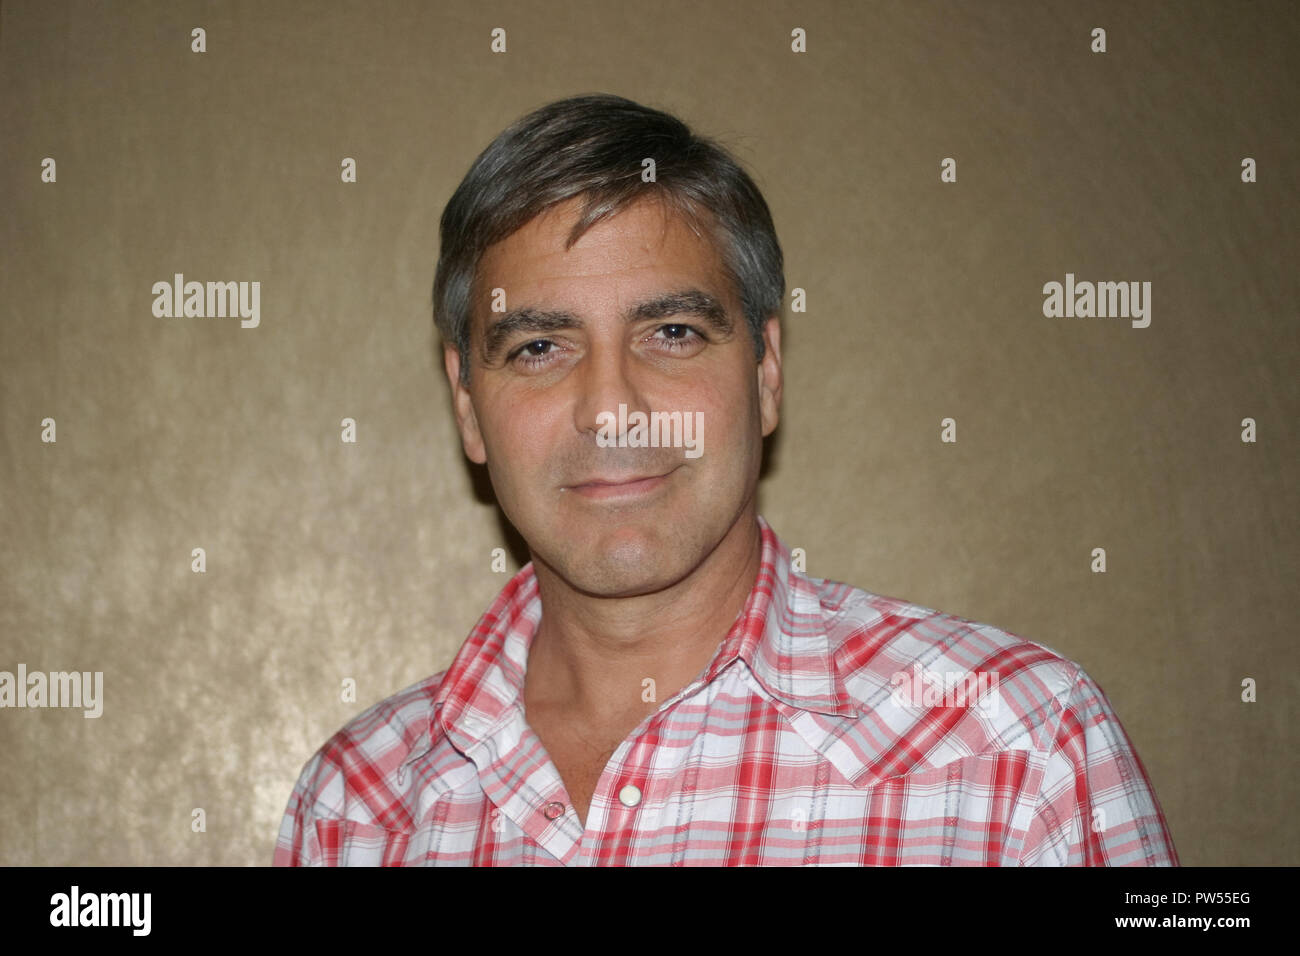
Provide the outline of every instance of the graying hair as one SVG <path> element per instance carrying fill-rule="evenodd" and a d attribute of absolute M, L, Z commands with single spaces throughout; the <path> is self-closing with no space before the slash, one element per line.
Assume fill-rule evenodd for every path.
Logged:
<path fill-rule="evenodd" d="M 565 242 L 566 251 L 593 225 L 641 199 L 655 199 L 721 244 L 718 251 L 725 273 L 737 291 L 759 360 L 766 353 L 761 330 L 768 317 L 779 312 L 785 292 L 783 256 L 766 202 L 752 179 L 724 147 L 714 140 L 696 135 L 684 122 L 669 114 L 612 94 L 588 94 L 555 101 L 524 116 L 507 128 L 477 157 L 445 208 L 440 223 L 440 252 L 433 288 L 433 319 L 444 340 L 460 352 L 460 384 L 468 385 L 471 318 L 477 267 L 485 249 L 512 234 L 549 207 L 574 197 L 583 197 L 583 207 Z M 656 182 L 642 181 L 642 159 L 654 159 Z"/>

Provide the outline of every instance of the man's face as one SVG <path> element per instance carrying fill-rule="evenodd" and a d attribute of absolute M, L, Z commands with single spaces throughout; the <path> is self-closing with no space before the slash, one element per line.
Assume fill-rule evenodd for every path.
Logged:
<path fill-rule="evenodd" d="M 566 252 L 563 243 L 579 211 L 577 199 L 553 207 L 486 251 L 480 263 L 472 324 L 470 387 L 460 388 L 458 352 L 449 346 L 445 354 L 464 448 L 471 461 L 487 464 L 496 495 L 508 518 L 528 543 L 535 563 L 544 563 L 576 590 L 609 598 L 651 593 L 675 584 L 698 567 L 751 506 L 756 487 L 763 440 L 777 425 L 780 390 L 779 328 L 774 317 L 765 326 L 766 357 L 758 363 L 739 301 L 707 236 L 697 237 L 685 222 L 656 203 L 640 202 L 593 226 Z M 621 404 L 631 413 L 676 412 L 693 431 L 673 433 L 699 444 L 689 447 L 602 447 L 597 437 L 635 439 L 601 413 L 617 416 Z"/>

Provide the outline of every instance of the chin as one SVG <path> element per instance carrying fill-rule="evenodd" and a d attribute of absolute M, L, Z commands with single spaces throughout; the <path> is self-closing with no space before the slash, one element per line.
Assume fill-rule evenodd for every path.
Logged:
<path fill-rule="evenodd" d="M 670 585 L 683 575 L 673 575 L 673 566 L 686 563 L 683 556 L 675 554 L 663 537 L 641 529 L 620 528 L 614 534 L 571 535 L 557 539 L 559 560 L 550 564 L 573 588 L 586 593 L 603 597 L 624 597 L 652 593 Z"/>
<path fill-rule="evenodd" d="M 642 562 L 632 566 L 617 564 L 606 564 L 600 567 L 591 566 L 579 569 L 569 578 L 570 584 L 577 589 L 592 595 L 611 598 L 630 597 L 655 593 L 669 587 L 681 577 L 666 573 L 660 568 Z"/>

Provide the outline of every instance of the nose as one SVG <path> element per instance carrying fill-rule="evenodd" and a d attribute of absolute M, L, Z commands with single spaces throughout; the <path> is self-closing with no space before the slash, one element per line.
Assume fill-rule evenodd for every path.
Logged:
<path fill-rule="evenodd" d="M 607 434 L 618 437 L 617 425 L 620 404 L 626 406 L 627 413 L 638 410 L 649 413 L 641 391 L 637 363 L 630 358 L 620 343 L 593 341 L 589 351 L 571 378 L 578 392 L 574 404 L 575 425 L 580 433 L 591 435 L 593 443 L 603 428 Z M 615 416 L 613 426 L 609 422 L 608 415 Z"/>

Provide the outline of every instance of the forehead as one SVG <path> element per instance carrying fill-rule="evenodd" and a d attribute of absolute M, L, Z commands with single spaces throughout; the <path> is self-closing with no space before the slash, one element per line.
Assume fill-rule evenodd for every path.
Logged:
<path fill-rule="evenodd" d="M 564 245 L 582 209 L 580 196 L 551 207 L 485 251 L 479 263 L 475 315 L 485 315 L 485 304 L 493 288 L 504 288 L 509 305 L 526 304 L 519 298 L 547 298 L 571 292 L 599 290 L 612 282 L 628 290 L 655 291 L 660 283 L 679 285 L 685 281 L 711 290 L 732 308 L 732 293 L 714 237 L 716 231 L 707 220 L 694 226 L 691 220 L 662 202 L 642 199 L 591 226 L 567 251 Z"/>

